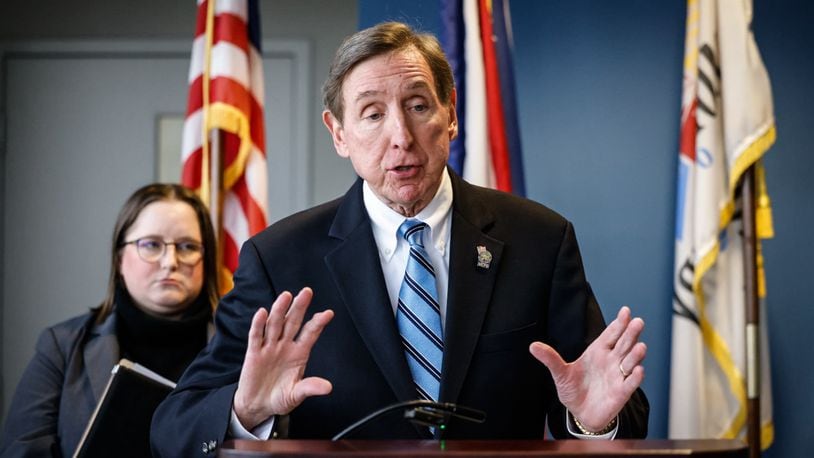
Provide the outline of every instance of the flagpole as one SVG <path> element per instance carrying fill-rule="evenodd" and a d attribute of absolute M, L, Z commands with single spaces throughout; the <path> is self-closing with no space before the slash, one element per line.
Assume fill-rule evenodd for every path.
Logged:
<path fill-rule="evenodd" d="M 744 174 L 742 182 L 743 218 L 744 269 L 746 332 L 747 434 L 747 440 L 750 458 L 758 458 L 761 454 L 760 382 L 761 378 L 760 363 L 760 320 L 757 275 L 757 245 L 755 200 L 755 166 L 753 163 Z"/>
<path fill-rule="evenodd" d="M 204 56 L 202 81 L 203 97 L 203 137 L 202 145 L 203 149 L 202 182 L 206 183 L 208 179 L 208 185 L 201 188 L 203 201 L 209 206 L 211 222 L 216 236 L 216 256 L 215 263 L 216 275 L 221 276 L 223 261 L 223 220 L 222 216 L 223 196 L 223 158 L 221 138 L 221 131 L 218 127 L 212 128 L 212 111 L 210 101 L 212 54 L 214 35 L 215 0 L 208 0 L 206 6 L 206 38 Z M 223 288 L 223 282 L 219 288 Z"/>
<path fill-rule="evenodd" d="M 224 237 L 223 218 L 223 214 L 222 210 L 224 193 L 222 188 L 223 174 L 221 139 L 221 130 L 216 128 L 210 131 L 210 139 L 211 143 L 210 154 L 211 159 L 210 176 L 210 194 L 209 204 L 210 216 L 216 237 L 217 246 L 216 253 L 216 272 L 219 278 L 222 274 Z M 218 291 L 222 294 L 224 291 Z"/>

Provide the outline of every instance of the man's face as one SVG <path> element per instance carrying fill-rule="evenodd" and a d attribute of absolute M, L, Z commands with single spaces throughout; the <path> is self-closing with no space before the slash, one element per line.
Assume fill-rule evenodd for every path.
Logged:
<path fill-rule="evenodd" d="M 406 216 L 413 216 L 426 206 L 436 194 L 449 153 L 449 143 L 457 134 L 454 90 L 448 105 L 443 105 L 436 94 L 434 77 L 423 56 L 414 49 L 410 48 L 364 60 L 345 76 L 342 91 L 344 110 L 342 124 L 328 111 L 323 112 L 323 119 L 332 136 L 337 153 L 342 157 L 349 158 L 357 174 L 365 180 L 379 199 L 396 211 Z"/>

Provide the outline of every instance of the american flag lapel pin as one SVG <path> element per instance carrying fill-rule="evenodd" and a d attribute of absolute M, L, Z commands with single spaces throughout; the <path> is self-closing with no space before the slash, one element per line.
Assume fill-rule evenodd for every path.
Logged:
<path fill-rule="evenodd" d="M 477 267 L 483 269 L 489 269 L 492 259 L 492 253 L 484 246 L 480 245 L 476 247 L 477 251 Z"/>

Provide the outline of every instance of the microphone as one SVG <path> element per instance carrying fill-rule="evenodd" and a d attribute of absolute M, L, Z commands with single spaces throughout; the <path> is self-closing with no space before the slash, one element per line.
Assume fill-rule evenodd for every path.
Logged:
<path fill-rule="evenodd" d="M 373 420 L 387 413 L 397 410 L 404 410 L 403 416 L 412 422 L 425 426 L 437 428 L 444 430 L 450 418 L 457 418 L 476 423 L 483 423 L 486 418 L 485 412 L 475 409 L 450 403 L 443 403 L 427 400 L 412 400 L 389 405 L 368 415 L 349 426 L 334 436 L 331 441 L 340 440 L 364 426 Z"/>

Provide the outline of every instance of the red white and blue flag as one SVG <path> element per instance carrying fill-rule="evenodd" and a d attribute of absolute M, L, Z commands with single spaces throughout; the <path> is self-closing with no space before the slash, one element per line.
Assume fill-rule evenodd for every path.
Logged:
<path fill-rule="evenodd" d="M 197 0 L 197 22 L 189 75 L 189 97 L 182 143 L 182 183 L 196 191 L 212 211 L 222 253 L 219 258 L 222 293 L 232 288 L 232 273 L 237 268 L 239 250 L 244 241 L 267 226 L 267 166 L 265 148 L 263 113 L 264 90 L 260 42 L 259 8 L 257 0 Z"/>
<path fill-rule="evenodd" d="M 517 116 L 512 57 L 512 44 L 508 0 L 442 0 L 442 29 L 441 42 L 452 67 L 457 89 L 457 112 L 459 123 L 459 136 L 451 145 L 449 164 L 458 174 L 471 183 L 525 196 L 525 187 L 521 146 Z"/>

